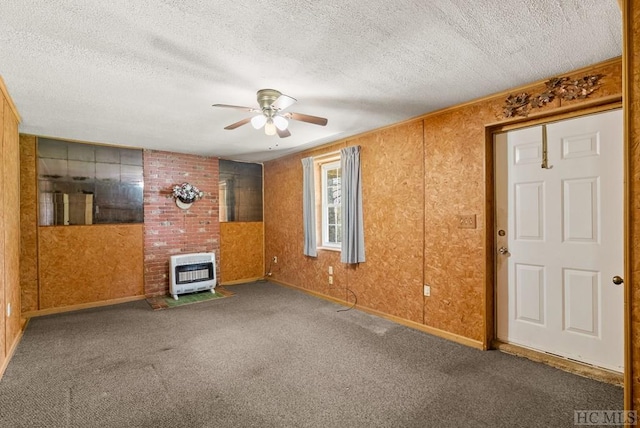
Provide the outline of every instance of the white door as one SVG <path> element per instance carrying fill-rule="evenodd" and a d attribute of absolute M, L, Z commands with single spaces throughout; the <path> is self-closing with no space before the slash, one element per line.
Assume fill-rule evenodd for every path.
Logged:
<path fill-rule="evenodd" d="M 543 145 L 543 125 L 496 135 L 496 184 L 497 336 L 502 341 L 536 349 L 620 372 L 623 368 L 623 286 L 614 284 L 612 278 L 623 273 L 623 122 L 621 109 L 553 123 L 546 125 L 547 142 Z M 547 168 L 542 168 L 545 152 L 548 158 Z"/>

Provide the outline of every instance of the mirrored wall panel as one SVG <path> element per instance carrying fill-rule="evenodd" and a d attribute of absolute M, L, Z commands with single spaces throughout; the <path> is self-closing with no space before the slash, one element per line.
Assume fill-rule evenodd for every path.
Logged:
<path fill-rule="evenodd" d="M 43 226 L 56 225 L 71 225 L 137 223 L 143 223 L 143 150 L 78 143 L 44 138 L 38 138 L 39 225 Z"/>
<path fill-rule="evenodd" d="M 220 222 L 259 222 L 263 220 L 263 197 L 262 180 L 263 170 L 261 164 L 240 162 L 224 160 L 219 160 L 219 180 Z"/>

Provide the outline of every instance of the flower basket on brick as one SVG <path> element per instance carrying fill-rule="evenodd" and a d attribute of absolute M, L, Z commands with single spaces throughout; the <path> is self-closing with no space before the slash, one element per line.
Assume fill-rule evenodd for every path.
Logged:
<path fill-rule="evenodd" d="M 173 186 L 172 196 L 175 200 L 178 207 L 182 209 L 187 209 L 197 200 L 201 199 L 205 194 L 195 186 L 185 182 L 180 185 Z"/>

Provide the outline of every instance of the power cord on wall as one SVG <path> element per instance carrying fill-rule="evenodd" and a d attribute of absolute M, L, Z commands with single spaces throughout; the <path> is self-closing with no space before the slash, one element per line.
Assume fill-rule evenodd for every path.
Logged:
<path fill-rule="evenodd" d="M 269 259 L 269 266 L 262 279 L 257 282 L 268 282 L 268 278 L 272 276 L 273 272 L 272 270 L 274 259 L 273 257 Z M 357 304 L 357 295 L 352 290 L 347 287 L 343 288 L 352 295 L 354 300 L 353 304 L 349 307 L 345 309 L 340 309 L 336 312 L 341 312 L 348 311 L 355 308 Z M 338 289 L 338 287 L 329 287 L 329 289 Z"/>
<path fill-rule="evenodd" d="M 345 309 L 341 309 L 337 310 L 337 312 L 341 312 L 348 311 L 355 308 L 355 307 L 357 303 L 357 296 L 352 290 L 347 287 L 345 287 L 345 290 L 349 292 L 353 295 L 354 301 L 351 307 Z"/>
<path fill-rule="evenodd" d="M 344 287 L 339 287 L 331 286 L 327 288 L 330 290 L 341 290 L 343 289 L 348 292 L 352 295 L 354 300 L 352 305 L 349 307 L 345 309 L 341 309 L 337 310 L 337 312 L 341 312 L 348 311 L 355 308 L 357 304 L 357 296 L 354 291 L 353 291 L 346 286 Z M 348 302 L 348 298 L 346 301 Z"/>
<path fill-rule="evenodd" d="M 257 282 L 268 282 L 268 278 L 271 277 L 273 272 L 272 271 L 273 258 L 270 258 L 269 266 L 262 279 L 261 279 Z"/>

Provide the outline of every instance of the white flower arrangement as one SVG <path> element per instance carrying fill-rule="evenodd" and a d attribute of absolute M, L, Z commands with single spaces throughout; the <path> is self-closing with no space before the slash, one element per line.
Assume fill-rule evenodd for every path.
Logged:
<path fill-rule="evenodd" d="M 180 185 L 173 186 L 173 192 L 172 194 L 174 198 L 179 200 L 184 203 L 192 203 L 197 200 L 202 198 L 205 193 L 198 189 L 197 187 L 185 182 Z"/>

